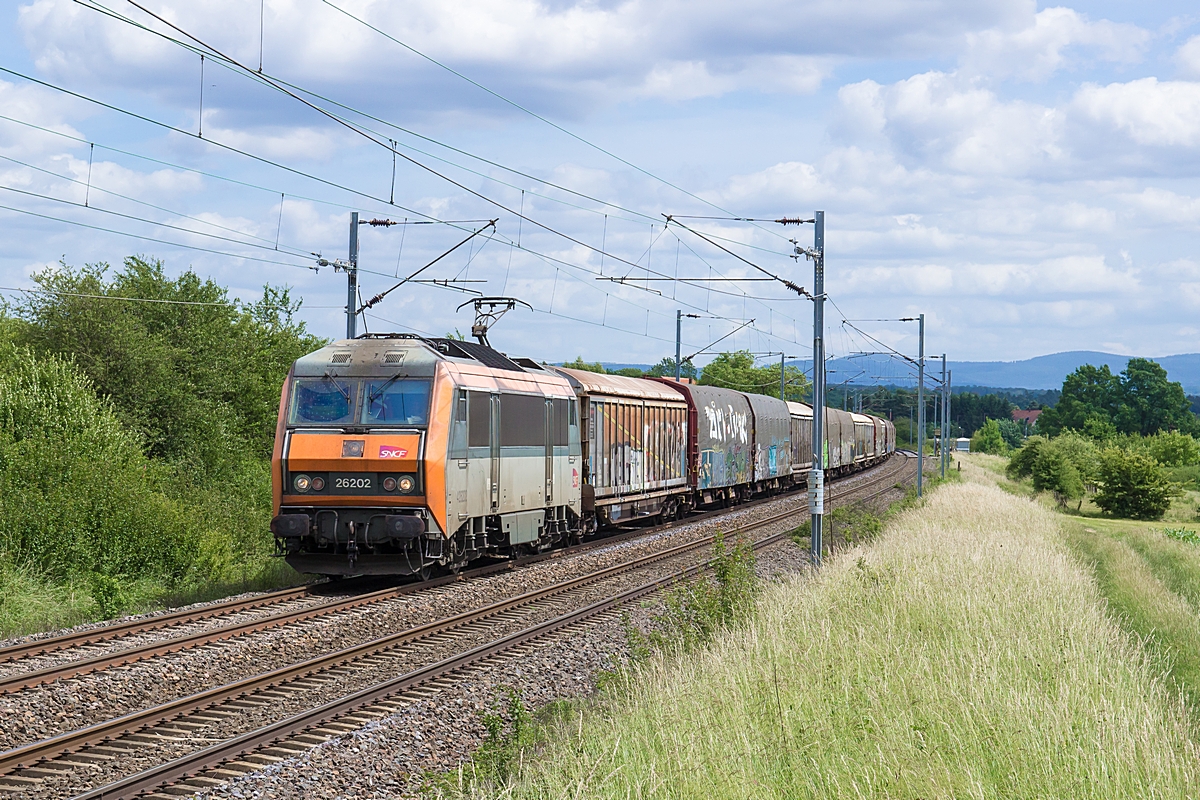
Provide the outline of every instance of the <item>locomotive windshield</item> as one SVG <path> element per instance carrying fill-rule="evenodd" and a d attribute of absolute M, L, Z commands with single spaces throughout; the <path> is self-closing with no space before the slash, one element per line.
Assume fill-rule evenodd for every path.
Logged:
<path fill-rule="evenodd" d="M 327 375 L 320 378 L 296 378 L 292 386 L 289 414 L 289 424 L 301 426 L 427 426 L 432 383 L 427 379 L 352 379 Z"/>
<path fill-rule="evenodd" d="M 297 378 L 293 384 L 291 408 L 289 418 L 290 424 L 305 425 L 325 425 L 354 424 L 354 409 L 359 388 L 358 381 L 327 376 L 320 378 Z"/>
<path fill-rule="evenodd" d="M 430 380 L 392 378 L 387 380 L 369 380 L 365 382 L 364 393 L 360 423 L 366 425 L 412 425 L 423 426 L 427 424 L 430 399 Z"/>

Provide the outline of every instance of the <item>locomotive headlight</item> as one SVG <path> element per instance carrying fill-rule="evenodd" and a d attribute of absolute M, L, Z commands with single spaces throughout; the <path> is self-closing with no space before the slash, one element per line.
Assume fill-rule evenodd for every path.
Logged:
<path fill-rule="evenodd" d="M 325 478 L 318 476 L 312 478 L 311 485 L 312 491 L 322 491 L 326 485 Z"/>
<path fill-rule="evenodd" d="M 312 481 L 309 476 L 301 474 L 303 475 L 297 475 L 294 479 L 293 485 L 296 491 L 300 493 L 307 493 L 312 486 Z"/>
<path fill-rule="evenodd" d="M 397 480 L 393 477 L 389 476 L 383 479 L 382 485 L 385 491 L 391 492 L 396 490 L 397 484 Z"/>
<path fill-rule="evenodd" d="M 415 485 L 414 479 L 410 476 L 402 476 L 398 483 L 401 493 L 408 493 L 412 491 Z"/>

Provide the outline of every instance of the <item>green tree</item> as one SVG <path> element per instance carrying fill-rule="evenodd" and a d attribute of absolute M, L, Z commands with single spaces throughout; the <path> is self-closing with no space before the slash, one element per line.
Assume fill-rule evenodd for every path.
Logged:
<path fill-rule="evenodd" d="M 1148 520 L 1161 519 L 1170 506 L 1172 498 L 1179 495 L 1180 489 L 1169 481 L 1162 467 L 1149 456 L 1112 446 L 1104 451 L 1100 457 L 1098 489 L 1095 498 L 1095 504 L 1109 515 L 1126 518 Z"/>
<path fill-rule="evenodd" d="M 675 373 L 675 359 L 672 357 L 664 357 L 660 362 L 652 367 L 646 374 L 653 377 L 674 377 Z M 697 375 L 697 370 L 693 363 L 689 360 L 684 360 L 680 366 L 680 377 L 695 380 Z"/>
<path fill-rule="evenodd" d="M 1048 442 L 1047 449 L 1053 450 L 1067 460 L 1075 469 L 1086 487 L 1094 488 L 1099 478 L 1099 468 L 1100 450 L 1092 440 L 1085 436 L 1073 431 L 1068 431 Z"/>
<path fill-rule="evenodd" d="M 1017 448 L 1021 446 L 1024 436 L 1020 425 L 1010 418 L 1003 418 L 996 420 L 1002 437 L 1009 448 Z"/>
<path fill-rule="evenodd" d="M 1177 467 L 1188 466 L 1200 463 L 1200 444 L 1193 436 L 1177 431 L 1161 431 L 1156 435 L 1143 439 L 1146 452 L 1157 461 L 1165 466 Z"/>
<path fill-rule="evenodd" d="M 1191 403 L 1187 399 L 1180 383 L 1169 382 L 1167 372 L 1156 362 L 1141 358 L 1131 358 L 1121 376 L 1122 401 L 1114 419 L 1117 429 L 1123 432 L 1148 436 L 1162 430 L 1175 429 L 1190 433 L 1198 430 L 1197 419 L 1190 409 Z"/>
<path fill-rule="evenodd" d="M 755 357 L 749 351 L 723 352 L 703 369 L 698 383 L 776 397 L 780 397 L 780 365 L 776 364 L 760 367 L 755 367 Z M 787 366 L 785 371 L 789 400 L 799 401 L 807 391 L 809 384 L 798 366 Z"/>
<path fill-rule="evenodd" d="M 30 296 L 17 310 L 27 324 L 22 326 L 20 340 L 37 351 L 71 357 L 101 395 L 109 397 L 120 419 L 140 436 L 149 455 L 169 461 L 185 462 L 216 477 L 243 456 L 268 456 L 273 442 L 280 387 L 293 360 L 323 344 L 294 318 L 299 306 L 287 289 L 265 288 L 261 300 L 248 306 L 228 299 L 225 289 L 187 270 L 175 279 L 167 278 L 161 262 L 132 256 L 115 272 L 103 264 L 76 269 L 66 265 L 37 274 L 33 280 L 49 291 Z"/>
<path fill-rule="evenodd" d="M 1007 476 L 1011 479 L 1016 480 L 1031 477 L 1035 463 L 1041 450 L 1047 445 L 1048 440 L 1044 436 L 1035 435 L 1027 438 L 1021 447 L 1011 455 L 1006 471 Z"/>
<path fill-rule="evenodd" d="M 562 363 L 561 366 L 566 368 L 602 374 L 606 372 L 605 368 L 599 363 L 589 363 L 584 361 L 581 355 L 574 360 Z"/>
<path fill-rule="evenodd" d="M 645 377 L 646 372 L 637 367 L 625 367 L 610 371 L 610 374 L 612 374 L 626 377 L 639 378 Z"/>
<path fill-rule="evenodd" d="M 1200 433 L 1200 424 L 1180 384 L 1168 381 L 1166 371 L 1158 364 L 1148 359 L 1132 358 L 1120 375 L 1113 375 L 1107 366 L 1083 365 L 1065 378 L 1059 401 L 1054 407 L 1044 410 L 1038 422 L 1039 430 L 1052 436 L 1068 429 L 1084 431 L 1098 441 L 1110 440 L 1114 432 L 1147 436 L 1162 430 L 1180 430 L 1186 433 Z"/>
<path fill-rule="evenodd" d="M 1039 431 L 1053 437 L 1065 429 L 1082 430 L 1086 420 L 1092 417 L 1113 421 L 1119 411 L 1123 395 L 1120 378 L 1112 373 L 1106 364 L 1098 368 L 1091 365 L 1083 365 L 1067 376 L 1063 384 L 1061 397 L 1056 405 L 1043 411 L 1038 420 Z"/>
<path fill-rule="evenodd" d="M 989 419 L 971 438 L 970 448 L 972 452 L 999 454 L 1006 452 L 1007 448 L 997 420 Z"/>

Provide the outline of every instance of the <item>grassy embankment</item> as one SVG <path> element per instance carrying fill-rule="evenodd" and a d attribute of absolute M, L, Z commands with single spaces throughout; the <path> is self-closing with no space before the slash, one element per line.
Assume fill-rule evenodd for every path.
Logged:
<path fill-rule="evenodd" d="M 897 516 L 874 543 L 840 552 L 816 575 L 767 588 L 747 625 L 719 636 L 712 645 L 682 659 L 659 655 L 548 738 L 540 757 L 525 761 L 505 787 L 475 787 L 479 795 L 515 797 L 1104 797 L 1190 797 L 1200 791 L 1195 733 L 1185 704 L 1159 676 L 1161 664 L 1113 621 L 1096 583 L 1064 543 L 1060 515 L 980 482 L 984 473 L 964 464 L 970 484 L 943 486 L 921 506 Z"/>
<path fill-rule="evenodd" d="M 1087 568 L 1091 570 L 1106 601 L 1122 627 L 1143 640 L 1145 649 L 1166 664 L 1171 685 L 1185 694 L 1195 713 L 1200 713 L 1200 543 L 1188 540 L 1188 532 L 1200 534 L 1200 495 L 1189 489 L 1173 502 L 1163 521 L 1147 522 L 1106 518 L 1086 499 L 1079 510 L 1070 509 L 1060 519 L 1066 542 Z M 980 475 L 1013 493 L 1032 494 L 1028 482 L 1015 483 L 1003 477 L 1004 459 L 992 456 L 973 456 L 971 460 L 981 468 Z M 1040 498 L 1047 508 L 1053 505 L 1048 498 Z M 1185 540 L 1166 534 L 1169 530 Z"/>

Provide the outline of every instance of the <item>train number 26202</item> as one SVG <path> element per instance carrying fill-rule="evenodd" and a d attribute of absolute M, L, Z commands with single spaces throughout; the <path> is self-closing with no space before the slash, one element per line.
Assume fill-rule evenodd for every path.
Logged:
<path fill-rule="evenodd" d="M 373 485 L 372 477 L 334 477 L 334 489 L 371 489 Z"/>

